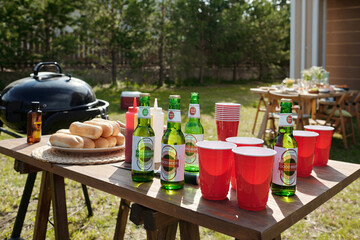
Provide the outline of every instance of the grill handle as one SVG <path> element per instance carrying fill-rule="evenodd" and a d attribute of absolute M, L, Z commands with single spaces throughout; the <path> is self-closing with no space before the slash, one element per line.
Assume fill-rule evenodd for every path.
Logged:
<path fill-rule="evenodd" d="M 48 65 L 52 65 L 56 66 L 57 70 L 57 73 L 60 74 L 62 73 L 62 70 L 60 66 L 57 62 L 41 62 L 37 64 L 34 68 L 33 76 L 34 78 L 38 78 L 39 69 L 43 66 Z"/>

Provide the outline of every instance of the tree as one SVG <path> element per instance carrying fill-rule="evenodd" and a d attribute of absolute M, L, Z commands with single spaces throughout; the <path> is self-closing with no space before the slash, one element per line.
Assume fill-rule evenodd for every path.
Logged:
<path fill-rule="evenodd" d="M 90 42 L 88 46 L 93 48 L 97 51 L 104 51 L 101 55 L 103 66 L 110 62 L 112 75 L 112 83 L 116 85 L 117 62 L 117 58 L 120 53 L 127 59 L 132 66 L 139 67 L 142 63 L 140 55 L 142 48 L 149 36 L 149 32 L 147 31 L 148 19 L 153 10 L 153 0 L 144 0 L 140 1 L 132 0 L 88 0 L 86 9 L 82 14 L 83 41 L 85 44 L 88 39 L 94 39 L 96 43 L 94 46 Z M 110 59 L 106 56 L 110 55 Z"/>
<path fill-rule="evenodd" d="M 289 20 L 289 13 L 288 8 L 277 8 L 269 2 L 265 0 L 253 0 L 247 12 L 246 18 L 247 24 L 250 29 L 250 35 L 249 44 L 247 48 L 247 53 L 250 60 L 258 67 L 259 77 L 260 81 L 263 81 L 265 70 L 273 66 L 280 66 L 284 59 L 289 59 L 289 51 L 287 42 L 289 38 L 289 31 L 290 27 Z"/>

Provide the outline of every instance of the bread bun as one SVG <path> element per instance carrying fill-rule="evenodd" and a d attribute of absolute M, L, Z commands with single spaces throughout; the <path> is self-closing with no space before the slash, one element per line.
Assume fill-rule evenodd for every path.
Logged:
<path fill-rule="evenodd" d="M 84 142 L 82 138 L 78 136 L 62 133 L 56 133 L 52 135 L 51 135 L 49 139 L 49 142 L 54 146 L 69 148 L 83 148 L 84 146 Z"/>
<path fill-rule="evenodd" d="M 109 147 L 109 143 L 107 139 L 102 137 L 97 138 L 99 139 L 94 140 L 95 144 L 95 148 L 107 148 Z"/>
<path fill-rule="evenodd" d="M 84 142 L 84 147 L 82 148 L 86 148 L 89 149 L 95 148 L 95 142 L 91 139 L 87 137 L 80 137 L 82 138 Z"/>
<path fill-rule="evenodd" d="M 99 118 L 95 118 L 90 121 L 101 122 L 105 122 L 112 125 L 113 129 L 113 131 L 112 136 L 116 136 L 120 133 L 121 129 L 119 125 L 116 121 L 108 120 Z"/>
<path fill-rule="evenodd" d="M 78 135 L 83 137 L 87 137 L 91 139 L 95 139 L 99 138 L 102 134 L 103 130 L 102 127 L 95 125 L 88 124 L 79 122 L 73 122 L 70 126 L 70 128 L 69 129 L 71 134 Z"/>
<path fill-rule="evenodd" d="M 107 139 L 109 143 L 109 147 L 115 147 L 117 143 L 117 140 L 115 136 L 110 136 L 105 139 Z"/>
<path fill-rule="evenodd" d="M 113 133 L 113 129 L 112 125 L 106 122 L 95 121 L 91 120 L 92 121 L 86 121 L 83 123 L 88 124 L 99 126 L 101 127 L 103 131 L 101 137 L 105 137 L 104 138 L 111 136 Z"/>
<path fill-rule="evenodd" d="M 116 145 L 119 146 L 123 145 L 125 141 L 125 138 L 123 134 L 119 133 L 116 137 L 115 135 L 116 141 L 117 139 Z"/>
<path fill-rule="evenodd" d="M 60 133 L 71 134 L 69 129 L 60 129 L 56 131 L 56 133 Z"/>

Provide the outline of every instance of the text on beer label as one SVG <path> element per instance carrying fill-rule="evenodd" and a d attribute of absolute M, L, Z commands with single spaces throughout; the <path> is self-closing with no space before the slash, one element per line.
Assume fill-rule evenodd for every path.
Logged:
<path fill-rule="evenodd" d="M 189 108 L 188 115 L 189 118 L 200 118 L 200 105 L 198 104 L 189 104 Z"/>
<path fill-rule="evenodd" d="M 177 109 L 169 109 L 168 113 L 168 117 L 167 121 L 170 122 L 174 122 L 181 123 L 181 111 Z"/>

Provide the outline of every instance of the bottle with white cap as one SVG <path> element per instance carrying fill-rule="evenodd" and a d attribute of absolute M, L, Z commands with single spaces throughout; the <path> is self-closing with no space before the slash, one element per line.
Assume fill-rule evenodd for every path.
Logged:
<path fill-rule="evenodd" d="M 151 118 L 151 126 L 153 129 L 155 133 L 155 138 L 154 157 L 154 162 L 156 163 L 160 163 L 161 161 L 161 145 L 162 137 L 164 133 L 164 114 L 161 107 L 158 107 L 157 98 L 155 98 L 154 107 L 150 108 Z"/>

